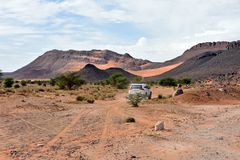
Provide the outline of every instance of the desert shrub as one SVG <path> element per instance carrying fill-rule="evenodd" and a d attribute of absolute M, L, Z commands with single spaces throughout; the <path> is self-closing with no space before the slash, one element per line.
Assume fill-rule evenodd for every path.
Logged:
<path fill-rule="evenodd" d="M 42 92 L 46 91 L 45 90 L 41 88 L 39 89 L 37 90 L 41 92 Z"/>
<path fill-rule="evenodd" d="M 158 97 L 158 99 L 164 99 L 164 96 L 161 94 L 159 94 Z"/>
<path fill-rule="evenodd" d="M 17 81 L 16 79 L 14 83 L 19 83 L 18 79 Z"/>
<path fill-rule="evenodd" d="M 87 99 L 87 103 L 90 103 L 92 104 L 96 101 L 93 99 Z"/>
<path fill-rule="evenodd" d="M 156 84 L 156 82 L 154 81 L 147 81 L 146 83 L 150 86 L 152 86 Z"/>
<path fill-rule="evenodd" d="M 27 81 L 23 80 L 22 79 L 21 84 L 22 86 L 26 86 L 27 85 Z"/>
<path fill-rule="evenodd" d="M 134 82 L 138 83 L 143 81 L 143 77 L 139 76 L 137 76 L 133 78 L 133 82 Z"/>
<path fill-rule="evenodd" d="M 61 89 L 66 89 L 70 90 L 74 88 L 75 87 L 79 87 L 84 84 L 85 84 L 85 81 L 76 76 L 72 73 L 65 73 L 67 74 L 63 74 L 58 76 L 54 78 L 56 82 L 56 85 Z"/>
<path fill-rule="evenodd" d="M 46 87 L 48 85 L 45 83 L 43 83 L 43 86 Z"/>
<path fill-rule="evenodd" d="M 192 83 L 192 79 L 190 78 L 181 78 L 183 79 L 179 79 L 178 82 L 179 84 L 186 85 L 190 85 Z"/>
<path fill-rule="evenodd" d="M 41 81 L 36 81 L 36 83 L 40 86 L 44 83 Z"/>
<path fill-rule="evenodd" d="M 159 84 L 162 86 L 177 86 L 177 82 L 176 79 L 172 78 L 162 78 L 164 79 L 160 79 Z"/>
<path fill-rule="evenodd" d="M 31 84 L 33 82 L 30 80 L 26 80 L 27 85 L 28 84 Z"/>
<path fill-rule="evenodd" d="M 49 82 L 49 83 L 51 86 L 55 86 L 56 84 L 56 80 L 52 78 L 51 78 Z"/>
<path fill-rule="evenodd" d="M 11 88 L 13 86 L 14 82 L 13 78 L 6 78 L 4 81 L 4 87 L 7 88 Z"/>
<path fill-rule="evenodd" d="M 132 117 L 128 117 L 126 120 L 127 123 L 134 123 L 135 121 L 136 120 Z"/>
<path fill-rule="evenodd" d="M 15 89 L 20 88 L 20 85 L 19 84 L 15 84 L 14 87 Z"/>
<path fill-rule="evenodd" d="M 0 71 L 0 79 L 2 78 L 2 74 L 3 76 L 1 69 Z"/>
<path fill-rule="evenodd" d="M 139 93 L 131 95 L 130 94 L 127 98 L 129 103 L 134 107 L 138 107 L 140 102 L 142 101 L 144 97 Z"/>
<path fill-rule="evenodd" d="M 109 85 L 110 84 L 118 89 L 126 89 L 128 87 L 129 83 L 128 79 L 121 74 L 117 73 L 112 75 L 111 75 L 108 80 L 109 81 Z"/>
<path fill-rule="evenodd" d="M 86 98 L 82 96 L 77 96 L 76 99 L 78 101 L 82 101 L 86 100 Z"/>

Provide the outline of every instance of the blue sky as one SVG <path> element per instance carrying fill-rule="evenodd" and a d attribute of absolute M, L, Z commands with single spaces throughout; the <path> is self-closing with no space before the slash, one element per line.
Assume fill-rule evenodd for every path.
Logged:
<path fill-rule="evenodd" d="M 138 0 L 33 0 L 0 0 L 0 69 L 6 72 L 15 70 L 27 64 L 45 52 L 52 49 L 60 49 L 64 50 L 73 49 L 79 50 L 100 49 L 110 49 L 122 53 L 129 53 L 134 57 L 156 61 L 164 61 L 175 57 L 181 54 L 190 47 L 200 42 L 213 41 L 231 41 L 240 39 L 240 15 L 240 0 Z"/>

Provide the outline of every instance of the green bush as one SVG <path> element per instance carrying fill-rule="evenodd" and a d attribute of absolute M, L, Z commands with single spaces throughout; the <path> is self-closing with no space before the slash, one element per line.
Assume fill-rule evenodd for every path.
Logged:
<path fill-rule="evenodd" d="M 144 97 L 139 93 L 131 95 L 130 94 L 127 98 L 129 103 L 134 107 L 138 107 L 140 102 L 142 101 Z"/>
<path fill-rule="evenodd" d="M 150 86 L 152 86 L 156 84 L 156 82 L 154 81 L 147 81 L 146 83 Z"/>
<path fill-rule="evenodd" d="M 44 83 L 41 81 L 36 81 L 36 83 L 40 86 Z"/>
<path fill-rule="evenodd" d="M 111 75 L 108 80 L 109 84 L 110 84 L 118 89 L 126 89 L 128 87 L 129 83 L 128 79 L 121 74 L 120 73 L 116 73 L 116 74 Z"/>
<path fill-rule="evenodd" d="M 49 82 L 49 83 L 51 86 L 55 86 L 56 84 L 56 80 L 52 78 L 51 78 Z"/>
<path fill-rule="evenodd" d="M 19 84 L 15 84 L 14 87 L 15 89 L 20 88 L 20 85 Z"/>
<path fill-rule="evenodd" d="M 126 120 L 127 123 L 134 123 L 135 121 L 136 120 L 132 117 L 128 117 Z"/>
<path fill-rule="evenodd" d="M 158 95 L 158 99 L 164 99 L 164 96 L 160 94 Z"/>
<path fill-rule="evenodd" d="M 192 83 L 192 79 L 190 78 L 181 78 L 183 79 L 179 79 L 178 82 L 179 84 L 186 85 L 190 85 Z"/>
<path fill-rule="evenodd" d="M 92 104 L 96 101 L 94 99 L 88 99 L 87 102 Z"/>
<path fill-rule="evenodd" d="M 72 73 L 65 73 L 67 74 L 63 74 L 58 76 L 54 78 L 55 81 L 57 86 L 61 89 L 66 89 L 70 90 L 74 88 L 75 87 L 79 87 L 84 84 L 85 84 L 85 81 L 79 78 Z"/>
<path fill-rule="evenodd" d="M 0 71 L 0 78 L 1 80 L 3 75 L 1 69 Z"/>
<path fill-rule="evenodd" d="M 176 79 L 172 78 L 162 78 L 164 79 L 160 79 L 159 84 L 162 86 L 177 86 L 177 82 Z"/>
<path fill-rule="evenodd" d="M 4 81 L 4 87 L 7 88 L 11 88 L 13 86 L 14 82 L 13 78 L 6 78 Z"/>
<path fill-rule="evenodd" d="M 82 101 L 86 100 L 86 98 L 82 96 L 77 96 L 76 99 L 78 101 Z"/>
<path fill-rule="evenodd" d="M 23 80 L 22 79 L 21 84 L 22 86 L 26 86 L 27 85 L 27 81 Z"/>
<path fill-rule="evenodd" d="M 45 90 L 41 88 L 37 91 L 44 92 Z"/>
<path fill-rule="evenodd" d="M 143 81 L 143 77 L 139 76 L 137 76 L 133 78 L 133 82 L 138 83 Z"/>

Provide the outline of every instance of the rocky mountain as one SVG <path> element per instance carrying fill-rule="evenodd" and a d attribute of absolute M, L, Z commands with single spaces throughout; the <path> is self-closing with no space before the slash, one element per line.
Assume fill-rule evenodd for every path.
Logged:
<path fill-rule="evenodd" d="M 184 62 L 190 59 L 203 53 L 212 51 L 227 50 L 227 45 L 228 47 L 229 42 L 224 41 L 220 41 L 218 42 L 210 42 L 200 43 L 194 46 L 187 50 L 181 55 L 171 60 L 165 62 L 165 66 L 167 64 L 176 64 L 180 62 Z"/>
<path fill-rule="evenodd" d="M 95 66 L 91 64 L 88 64 L 78 72 L 77 71 L 76 75 L 89 82 L 95 82 L 100 80 L 104 80 L 108 78 L 110 76 L 115 73 L 120 73 L 126 77 L 130 80 L 136 76 L 120 68 L 109 68 L 105 70 L 100 69 Z"/>
<path fill-rule="evenodd" d="M 138 75 L 145 77 L 156 76 L 173 69 L 188 60 L 205 52 L 213 51 L 226 50 L 229 42 L 207 42 L 205 43 L 201 43 L 194 46 L 186 51 L 180 56 L 169 61 L 163 62 L 152 62 L 148 60 L 139 59 L 132 57 L 129 53 L 124 54 L 120 54 L 109 50 L 98 50 L 82 51 L 70 50 L 66 51 L 56 50 L 52 50 L 45 53 L 26 66 L 12 73 L 7 75 L 17 79 L 47 79 L 52 77 L 60 73 L 69 72 L 77 72 L 87 64 L 91 63 L 100 69 L 117 68 L 121 68 L 133 74 Z"/>
<path fill-rule="evenodd" d="M 172 77 L 176 78 L 185 77 L 190 77 L 194 79 L 198 79 L 215 78 L 237 75 L 240 75 L 240 41 L 235 41 L 237 42 L 233 42 L 229 43 L 226 47 L 226 50 L 206 52 L 196 56 L 186 61 L 186 62 L 179 66 L 173 69 L 158 76 L 155 76 L 148 79 L 154 80 L 161 79 L 159 78 Z"/>
<path fill-rule="evenodd" d="M 102 50 L 80 51 L 73 50 L 65 51 L 55 50 L 51 50 L 39 57 L 29 64 L 22 68 L 9 75 L 18 79 L 36 79 L 49 78 L 57 74 L 71 71 L 75 72 L 82 68 L 89 63 L 96 65 L 98 68 L 105 69 L 113 67 L 121 68 L 125 70 L 139 70 L 159 67 L 162 63 L 151 62 L 151 61 L 139 59 L 134 58 L 127 53 L 122 55 L 112 51 L 108 50 Z"/>

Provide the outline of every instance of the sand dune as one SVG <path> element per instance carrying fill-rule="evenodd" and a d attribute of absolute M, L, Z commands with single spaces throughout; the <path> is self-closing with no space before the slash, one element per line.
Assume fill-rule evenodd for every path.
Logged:
<path fill-rule="evenodd" d="M 153 69 L 142 70 L 136 71 L 128 70 L 128 72 L 129 72 L 136 75 L 144 77 L 149 77 L 159 75 L 175 68 L 182 64 L 182 62 L 175 64 L 159 68 Z"/>

